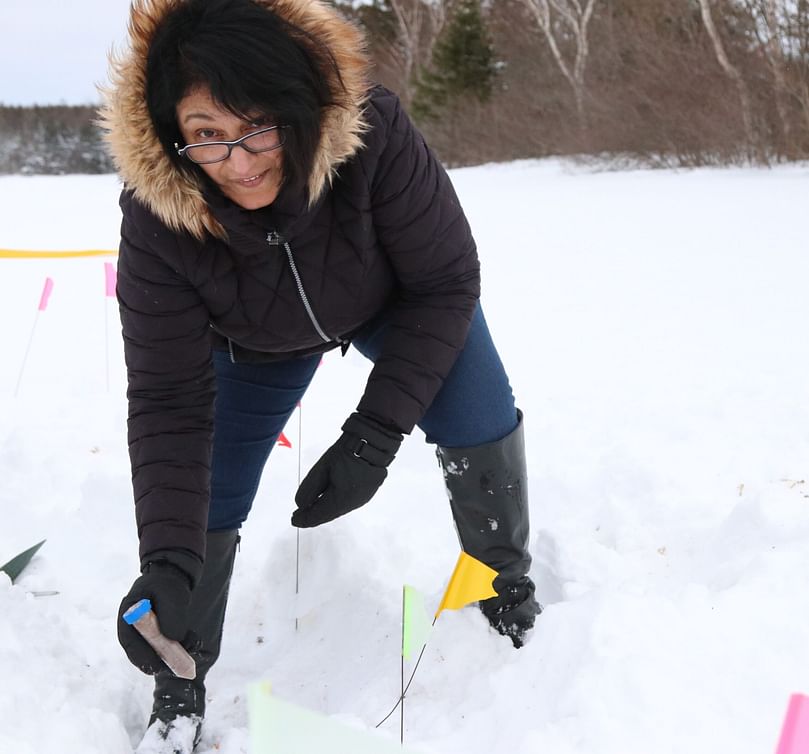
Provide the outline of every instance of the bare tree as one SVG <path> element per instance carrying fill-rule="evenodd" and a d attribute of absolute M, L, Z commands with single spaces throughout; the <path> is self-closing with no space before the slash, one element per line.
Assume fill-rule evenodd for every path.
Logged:
<path fill-rule="evenodd" d="M 783 139 L 782 147 L 788 154 L 792 141 L 792 129 L 787 100 L 788 96 L 787 91 L 785 59 L 778 4 L 783 0 L 742 0 L 740 6 L 750 17 L 753 32 L 773 77 L 775 103 Z"/>
<path fill-rule="evenodd" d="M 804 124 L 804 132 L 809 134 L 809 3 L 805 0 L 800 0 L 796 3 L 791 3 L 792 10 L 784 19 L 784 32 L 790 41 L 790 67 L 792 74 L 788 81 L 788 85 L 790 93 L 800 107 Z"/>
<path fill-rule="evenodd" d="M 757 41 L 773 77 L 775 102 L 783 137 L 785 152 L 788 157 L 793 157 L 800 152 L 801 131 L 809 136 L 809 56 L 806 51 L 809 43 L 809 3 L 789 0 L 744 0 L 743 7 L 751 17 Z"/>
<path fill-rule="evenodd" d="M 698 0 L 704 25 L 713 45 L 717 61 L 727 76 L 735 83 L 741 105 L 743 125 L 746 139 L 748 143 L 748 149 L 753 149 L 755 145 L 755 134 L 753 124 L 752 108 L 750 96 L 747 85 L 740 71 L 731 63 L 713 19 L 711 4 L 711 0 Z"/>
<path fill-rule="evenodd" d="M 585 72 L 589 53 L 588 36 L 588 28 L 597 0 L 524 0 L 546 38 L 558 67 L 573 89 L 580 129 L 584 129 L 586 125 L 585 94 Z M 572 37 L 574 52 L 571 61 L 567 58 L 563 49 L 563 37 Z"/>
<path fill-rule="evenodd" d="M 777 4 L 776 0 L 762 0 L 762 15 L 765 23 L 766 35 L 763 46 L 774 78 L 776 105 L 783 131 L 784 140 L 788 151 L 791 147 L 792 140 L 790 119 L 786 102 L 787 88 L 785 74 L 785 62 L 781 39 L 781 34 Z"/>
<path fill-rule="evenodd" d="M 447 0 L 390 0 L 390 4 L 396 23 L 398 44 L 392 52 L 399 64 L 402 80 L 400 95 L 405 104 L 409 105 L 412 100 L 415 74 L 428 57 L 433 45 L 445 22 Z"/>

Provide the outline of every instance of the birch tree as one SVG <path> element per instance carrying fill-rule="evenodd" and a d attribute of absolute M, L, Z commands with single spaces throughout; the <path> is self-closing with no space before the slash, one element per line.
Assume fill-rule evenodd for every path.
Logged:
<path fill-rule="evenodd" d="M 398 45 L 394 54 L 400 66 L 403 83 L 402 89 L 399 93 L 405 105 L 409 105 L 413 98 L 416 74 L 424 60 L 429 58 L 430 51 L 445 22 L 446 14 L 446 0 L 389 0 L 392 13 L 396 23 Z"/>
<path fill-rule="evenodd" d="M 765 39 L 761 42 L 771 69 L 775 85 L 775 94 L 776 106 L 783 131 L 785 144 L 789 150 L 792 141 L 791 126 L 786 100 L 787 88 L 785 73 L 785 58 L 782 46 L 778 4 L 775 0 L 763 0 L 761 9 L 764 22 Z"/>
<path fill-rule="evenodd" d="M 588 29 L 597 0 L 523 0 L 547 40 L 554 59 L 561 72 L 572 88 L 574 95 L 579 125 L 582 130 L 586 128 L 585 87 L 585 72 L 589 54 Z M 573 51 L 571 55 L 565 48 L 569 47 L 568 40 L 572 42 Z"/>
<path fill-rule="evenodd" d="M 789 4 L 790 8 L 784 17 L 785 33 L 789 41 L 789 67 L 792 74 L 788 80 L 789 92 L 798 104 L 803 120 L 804 132 L 809 134 L 809 2 L 805 0 L 790 0 Z"/>
<path fill-rule="evenodd" d="M 743 6 L 751 17 L 757 41 L 773 77 L 775 102 L 787 155 L 791 157 L 798 154 L 801 128 L 799 122 L 793 122 L 794 112 L 800 113 L 803 120 L 803 130 L 809 135 L 809 88 L 807 80 L 807 48 L 809 44 L 809 29 L 806 22 L 809 15 L 809 5 L 805 2 L 793 2 L 789 0 L 744 0 Z"/>
<path fill-rule="evenodd" d="M 754 131 L 751 100 L 748 88 L 744 79 L 737 67 L 732 64 L 726 52 L 724 45 L 714 22 L 711 5 L 711 0 L 698 0 L 700 8 L 702 20 L 713 46 L 715 55 L 720 66 L 724 72 L 735 84 L 740 101 L 742 118 L 746 141 L 750 150 L 755 147 L 755 135 Z"/>

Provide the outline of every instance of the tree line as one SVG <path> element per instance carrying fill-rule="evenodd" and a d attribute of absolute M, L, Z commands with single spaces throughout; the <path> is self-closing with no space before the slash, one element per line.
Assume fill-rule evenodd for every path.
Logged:
<path fill-rule="evenodd" d="M 334 0 L 340 9 L 366 29 L 376 79 L 395 90 L 442 160 L 451 166 L 555 155 L 580 155 L 654 165 L 763 164 L 809 158 L 809 0 L 372 0 L 363 4 Z M 112 169 L 93 124 L 93 108 L 0 108 L 0 172 L 106 172 Z"/>
<path fill-rule="evenodd" d="M 114 171 L 112 162 L 103 145 L 101 134 L 93 122 L 96 115 L 96 108 L 89 106 L 61 106 L 16 107 L 0 106 L 0 174 L 25 174 L 109 173 Z"/>
<path fill-rule="evenodd" d="M 809 157 L 809 0 L 373 0 L 372 4 L 345 9 L 368 27 L 379 78 L 400 93 L 428 138 L 446 162 L 456 165 L 550 155 L 597 155 L 661 165 L 763 163 Z"/>

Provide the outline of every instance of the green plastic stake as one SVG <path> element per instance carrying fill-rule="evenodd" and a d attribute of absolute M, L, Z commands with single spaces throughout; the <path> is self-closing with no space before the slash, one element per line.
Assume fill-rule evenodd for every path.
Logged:
<path fill-rule="evenodd" d="M 13 584 L 46 540 L 42 541 L 21 553 L 9 561 L 4 565 L 0 567 L 0 571 L 5 572 L 10 578 Z"/>

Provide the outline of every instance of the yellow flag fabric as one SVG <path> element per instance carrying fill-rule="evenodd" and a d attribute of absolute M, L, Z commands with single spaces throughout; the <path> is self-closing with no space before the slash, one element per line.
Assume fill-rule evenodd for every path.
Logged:
<path fill-rule="evenodd" d="M 472 602 L 498 596 L 491 585 L 498 572 L 464 552 L 461 552 L 456 566 L 435 616 L 437 618 L 444 609 L 459 609 Z"/>

